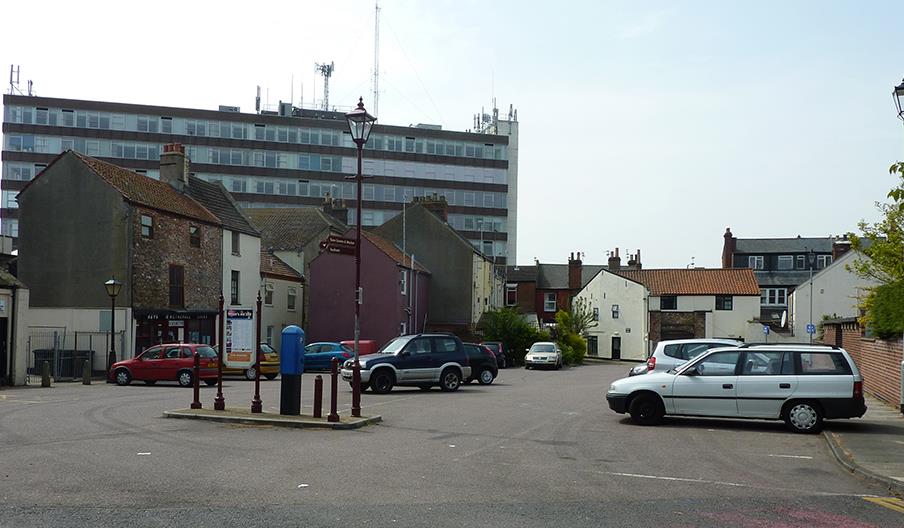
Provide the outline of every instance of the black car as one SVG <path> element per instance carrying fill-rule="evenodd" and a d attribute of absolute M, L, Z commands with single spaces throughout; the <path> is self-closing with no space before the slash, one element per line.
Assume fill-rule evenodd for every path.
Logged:
<path fill-rule="evenodd" d="M 417 386 L 425 391 L 438 384 L 443 391 L 454 391 L 458 389 L 462 381 L 471 377 L 471 367 L 463 342 L 456 336 L 451 334 L 435 333 L 426 333 L 397 337 L 386 344 L 375 354 L 364 355 L 359 358 L 361 382 L 361 391 L 369 387 L 373 392 L 382 394 L 390 392 L 395 385 L 404 386 Z M 341 374 L 344 381 L 351 383 L 353 360 L 348 360 L 342 365 Z"/>
<path fill-rule="evenodd" d="M 481 345 L 485 346 L 491 350 L 495 356 L 498 368 L 506 368 L 514 365 L 514 362 L 512 358 L 508 357 L 503 343 L 498 341 L 481 342 Z"/>
<path fill-rule="evenodd" d="M 498 374 L 497 359 L 492 350 L 488 346 L 469 343 L 465 343 L 464 346 L 470 362 L 471 370 L 471 376 L 465 379 L 465 383 L 469 383 L 475 379 L 481 384 L 491 384 Z"/>

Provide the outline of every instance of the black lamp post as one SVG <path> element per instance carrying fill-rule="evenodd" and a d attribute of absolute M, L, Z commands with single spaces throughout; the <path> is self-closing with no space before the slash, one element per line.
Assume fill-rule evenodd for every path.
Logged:
<path fill-rule="evenodd" d="M 902 80 L 902 83 L 896 86 L 893 91 L 893 95 L 897 111 L 898 117 L 904 121 L 904 110 L 902 110 L 902 106 L 904 106 L 904 80 Z"/>
<path fill-rule="evenodd" d="M 816 253 L 810 248 L 807 255 L 809 266 L 809 325 L 812 325 L 813 305 L 814 292 L 813 287 L 813 270 L 816 259 Z M 812 344 L 813 334 L 808 331 L 809 343 Z"/>
<path fill-rule="evenodd" d="M 110 340 L 110 349 L 108 357 L 108 361 L 107 370 L 109 371 L 116 361 L 115 344 L 114 340 L 115 334 L 115 300 L 119 293 L 122 287 L 122 283 L 114 278 L 111 278 L 103 284 L 107 293 L 111 299 L 111 317 Z"/>
<path fill-rule="evenodd" d="M 363 148 L 368 139 L 376 118 L 367 112 L 363 104 L 363 98 L 359 98 L 359 102 L 356 109 L 350 112 L 346 116 L 351 136 L 357 147 L 357 172 L 354 178 L 357 184 L 356 205 L 355 286 L 354 354 L 352 392 L 352 416 L 360 417 L 360 375 L 359 352 L 360 326 L 360 307 L 363 301 L 363 293 L 360 283 L 361 257 L 362 190 L 363 176 L 362 172 Z"/>

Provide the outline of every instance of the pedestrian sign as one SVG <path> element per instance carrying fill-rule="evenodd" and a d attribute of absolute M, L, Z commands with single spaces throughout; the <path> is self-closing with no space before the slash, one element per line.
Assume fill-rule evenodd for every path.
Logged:
<path fill-rule="evenodd" d="M 812 335 L 816 333 L 816 328 L 814 324 L 810 323 L 811 324 L 807 324 L 806 331 L 807 333 Z"/>
<path fill-rule="evenodd" d="M 768 325 L 764 325 L 763 328 L 763 333 L 766 335 L 768 335 L 770 331 L 770 329 Z"/>

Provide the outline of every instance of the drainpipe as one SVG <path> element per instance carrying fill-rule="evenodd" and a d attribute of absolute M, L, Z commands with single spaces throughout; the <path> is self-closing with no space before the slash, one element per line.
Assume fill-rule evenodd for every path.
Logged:
<path fill-rule="evenodd" d="M 18 351 L 16 346 L 15 331 L 17 323 L 16 310 L 16 295 L 18 286 L 14 284 L 11 287 L 11 296 L 10 307 L 11 317 L 9 318 L 10 324 L 9 341 L 10 345 L 7 349 L 9 353 L 9 365 L 8 382 L 9 386 L 15 386 L 16 355 Z"/>

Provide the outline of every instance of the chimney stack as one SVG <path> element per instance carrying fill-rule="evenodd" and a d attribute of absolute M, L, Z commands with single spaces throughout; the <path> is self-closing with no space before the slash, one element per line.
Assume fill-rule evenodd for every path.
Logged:
<path fill-rule="evenodd" d="M 843 237 L 839 238 L 836 237 L 832 245 L 832 258 L 833 262 L 837 260 L 851 249 L 852 244 L 847 235 L 843 235 Z"/>
<path fill-rule="evenodd" d="M 344 200 L 334 199 L 329 193 L 324 198 L 322 209 L 325 214 L 340 221 L 343 225 L 348 225 L 348 209 Z"/>
<path fill-rule="evenodd" d="M 444 196 L 440 196 L 436 193 L 434 193 L 430 196 L 420 197 L 415 196 L 413 199 L 413 203 L 419 203 L 428 210 L 433 213 L 445 223 L 448 223 L 448 204 Z"/>
<path fill-rule="evenodd" d="M 737 240 L 730 231 L 730 227 L 727 227 L 723 236 L 724 240 L 723 244 L 722 261 L 722 268 L 733 268 L 733 255 L 736 249 L 736 244 Z"/>
<path fill-rule="evenodd" d="M 568 288 L 577 291 L 582 287 L 582 263 L 580 251 L 571 254 L 568 261 Z"/>
<path fill-rule="evenodd" d="M 178 191 L 183 192 L 188 183 L 189 167 L 190 162 L 185 153 L 185 148 L 183 144 L 175 143 L 165 144 L 163 153 L 160 158 L 160 180 L 169 184 Z"/>
<path fill-rule="evenodd" d="M 619 248 L 615 248 L 614 254 L 610 254 L 608 261 L 608 267 L 609 271 L 618 271 L 621 267 L 621 260 L 619 256 Z"/>

